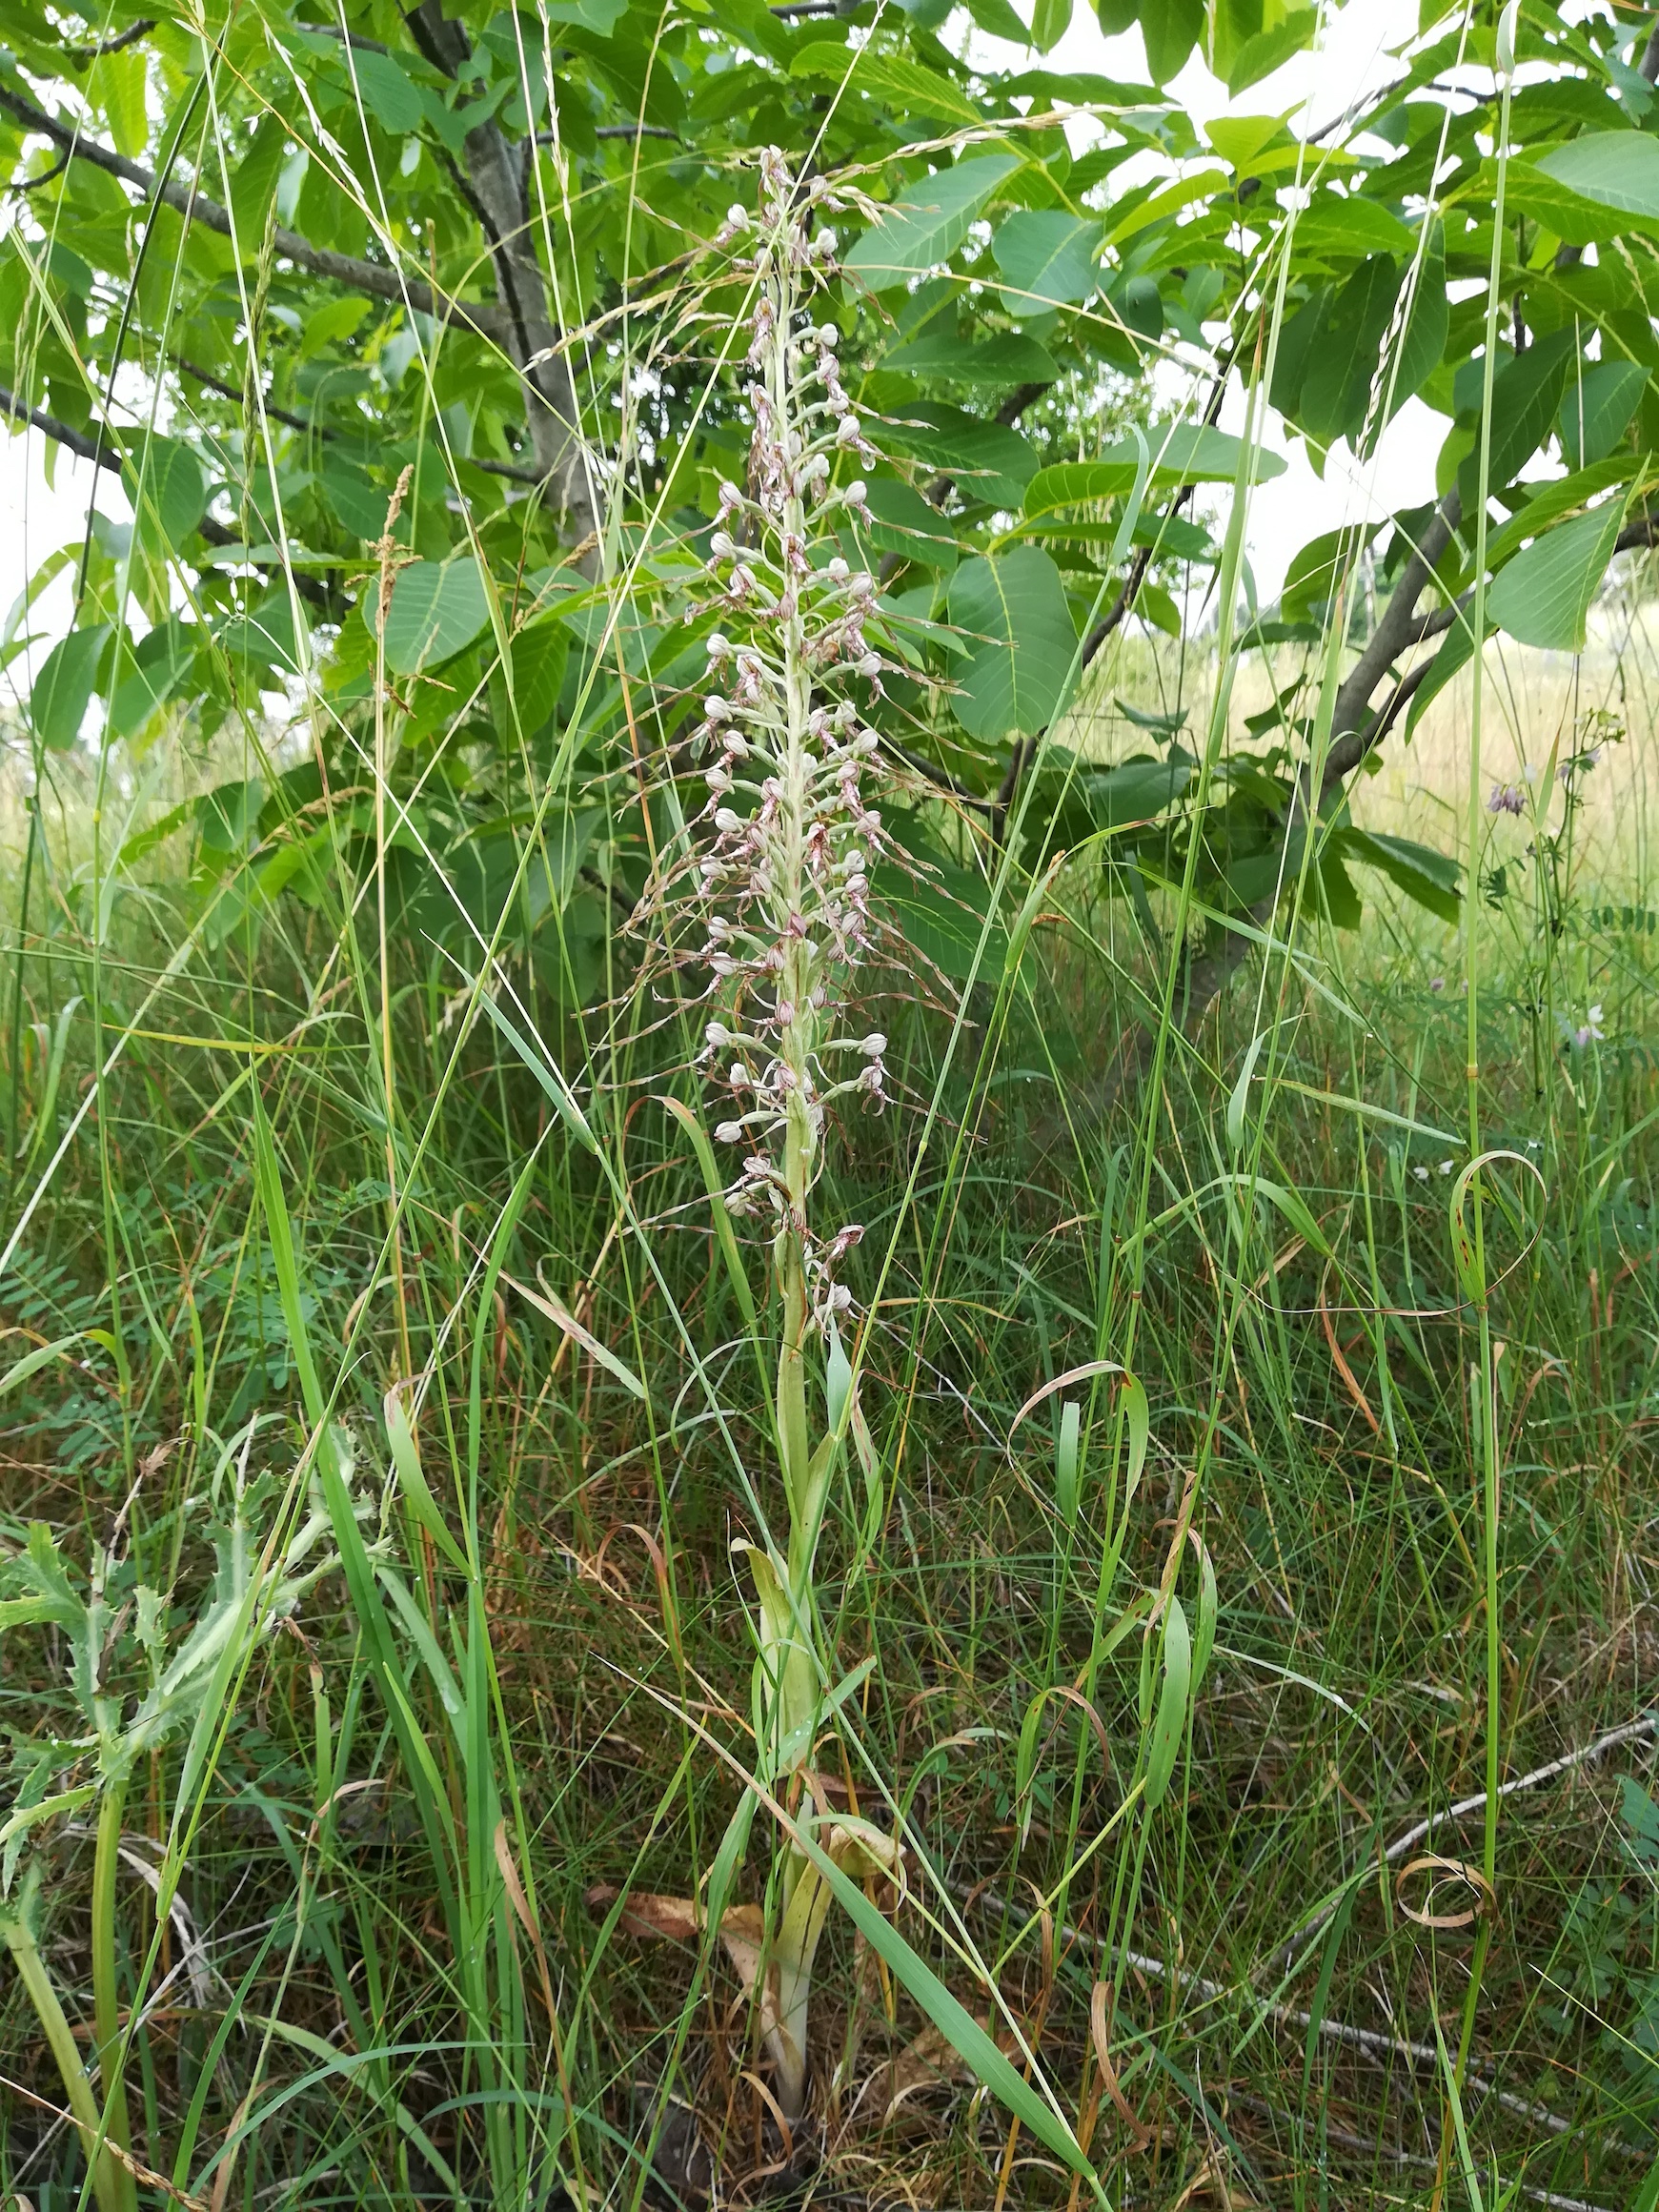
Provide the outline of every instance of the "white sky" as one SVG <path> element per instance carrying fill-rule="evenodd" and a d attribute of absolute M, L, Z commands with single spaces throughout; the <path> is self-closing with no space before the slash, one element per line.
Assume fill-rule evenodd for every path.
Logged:
<path fill-rule="evenodd" d="M 1372 460 L 1361 468 L 1336 448 L 1321 482 L 1301 450 L 1285 441 L 1276 418 L 1269 418 L 1264 443 L 1290 458 L 1286 475 L 1256 489 L 1251 508 L 1246 548 L 1262 600 L 1275 597 L 1293 552 L 1314 535 L 1346 521 L 1373 518 L 1432 496 L 1434 461 L 1447 425 L 1416 401 L 1408 402 L 1386 431 Z M 1257 114 L 1290 112 L 1298 127 L 1325 124 L 1395 71 L 1386 50 L 1415 33 L 1417 0 L 1352 0 L 1330 24 L 1321 49 L 1296 58 L 1234 102 L 1195 57 L 1171 87 L 1198 124 L 1228 111 Z M 0 436 L 0 511 L 8 519 L 0 535 L 0 610 L 8 609 L 45 557 L 84 531 L 91 468 L 60 450 L 48 484 L 45 439 L 32 431 L 23 436 Z M 1088 0 L 1075 0 L 1072 25 L 1044 66 L 1145 81 L 1145 66 L 1140 32 L 1105 38 Z M 69 619 L 68 581 L 61 578 L 41 600 L 30 626 L 51 634 Z M 130 512 L 115 477 L 104 472 L 98 503 L 112 518 L 127 519 Z M 1019 68 L 1031 59 L 994 41 L 981 41 L 986 51 Z"/>
<path fill-rule="evenodd" d="M 1286 473 L 1253 492 L 1245 550 L 1263 603 L 1276 597 L 1292 555 L 1312 537 L 1346 522 L 1375 519 L 1433 496 L 1435 462 L 1449 423 L 1414 399 L 1388 424 L 1369 463 L 1355 464 L 1345 445 L 1332 449 L 1322 482 L 1300 445 L 1285 438 L 1279 416 L 1268 415 L 1263 443 L 1287 459 Z M 1418 0 L 1351 0 L 1329 23 L 1320 47 L 1298 56 L 1234 100 L 1195 56 L 1169 87 L 1198 125 L 1225 113 L 1287 115 L 1297 131 L 1320 128 L 1401 71 L 1387 54 L 1418 30 Z M 1110 39 L 1103 35 L 1088 0 L 1075 0 L 1072 24 L 1044 65 L 1145 82 L 1144 52 L 1139 30 Z M 1228 394 L 1222 425 L 1236 431 L 1243 427 L 1243 395 L 1235 384 Z M 1004 57 L 1013 62 L 1013 51 L 987 40 Z"/>

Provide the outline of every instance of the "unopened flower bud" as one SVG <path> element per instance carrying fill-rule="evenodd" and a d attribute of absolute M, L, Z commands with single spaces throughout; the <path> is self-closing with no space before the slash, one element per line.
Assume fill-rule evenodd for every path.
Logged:
<path fill-rule="evenodd" d="M 711 554 L 718 558 L 732 556 L 737 550 L 735 542 L 730 534 L 722 530 L 718 530 L 712 536 L 710 541 Z"/>
<path fill-rule="evenodd" d="M 705 1030 L 705 1042 L 712 1050 L 719 1050 L 730 1046 L 735 1041 L 733 1034 L 726 1026 L 718 1022 L 710 1022 Z"/>
<path fill-rule="evenodd" d="M 882 1034 L 876 1032 L 868 1035 L 861 1041 L 859 1048 L 860 1052 L 870 1059 L 880 1058 L 886 1050 L 888 1039 Z"/>
<path fill-rule="evenodd" d="M 717 1140 L 724 1144 L 734 1145 L 743 1141 L 744 1133 L 742 1123 L 734 1120 L 721 1123 L 717 1127 L 715 1132 Z"/>

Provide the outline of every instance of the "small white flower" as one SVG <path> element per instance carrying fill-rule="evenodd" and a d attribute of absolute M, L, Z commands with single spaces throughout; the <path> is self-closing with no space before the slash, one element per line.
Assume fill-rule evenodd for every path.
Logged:
<path fill-rule="evenodd" d="M 1440 1163 L 1438 1172 L 1443 1177 L 1449 1177 L 1453 1171 L 1454 1162 L 1448 1157 Z"/>
<path fill-rule="evenodd" d="M 1426 1165 L 1418 1165 L 1413 1169 L 1414 1177 L 1421 1182 L 1427 1182 L 1429 1178 L 1429 1171 Z"/>

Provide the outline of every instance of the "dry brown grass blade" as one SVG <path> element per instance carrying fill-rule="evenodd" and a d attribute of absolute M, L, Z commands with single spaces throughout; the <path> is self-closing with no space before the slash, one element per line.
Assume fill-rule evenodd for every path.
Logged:
<path fill-rule="evenodd" d="M 1108 2096 L 1131 2134 L 1133 2151 L 1143 2151 L 1153 2142 L 1155 2131 L 1143 2122 L 1130 2106 L 1119 2083 L 1110 2055 L 1110 2026 L 1116 1993 L 1111 1983 L 1100 1980 L 1095 1983 L 1091 1996 L 1090 2014 L 1091 2038 L 1095 2059 Z"/>
<path fill-rule="evenodd" d="M 1497 1900 L 1493 1886 L 1483 1872 L 1468 1862 L 1430 1853 L 1415 1856 L 1402 1867 L 1395 1880 L 1395 1898 L 1403 1914 L 1415 1924 L 1432 1930 L 1456 1930 L 1469 1926 L 1479 1918 L 1496 1916 Z M 1427 1873 L 1432 1877 L 1441 1874 L 1454 1877 L 1476 1894 L 1477 1903 L 1470 1909 L 1457 1913 L 1437 1913 L 1410 1905 L 1404 1895 L 1406 1880 L 1418 1873 Z"/>
<path fill-rule="evenodd" d="M 1318 1302 L 1318 1314 L 1333 1363 L 1352 1401 L 1367 1424 L 1373 1435 L 1381 1436 L 1381 1425 L 1343 1351 L 1337 1337 L 1325 1295 L 1329 1268 L 1328 1264 L 1321 1276 Z"/>

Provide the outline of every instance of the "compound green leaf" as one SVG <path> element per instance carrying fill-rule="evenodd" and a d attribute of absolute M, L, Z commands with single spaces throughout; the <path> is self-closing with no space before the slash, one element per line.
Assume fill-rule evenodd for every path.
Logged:
<path fill-rule="evenodd" d="M 1014 155 L 979 155 L 940 172 L 912 190 L 855 244 L 843 262 L 849 275 L 880 292 L 947 261 L 967 235 L 969 229 L 1004 181 L 1022 166 Z"/>
<path fill-rule="evenodd" d="M 405 135 L 418 129 L 426 111 L 422 94 L 394 55 L 356 49 L 351 53 L 351 66 L 365 111 L 391 135 Z"/>
<path fill-rule="evenodd" d="M 146 105 L 148 60 L 144 51 L 130 50 L 117 53 L 106 53 L 99 58 L 93 82 L 95 92 L 103 104 L 117 151 L 130 159 L 142 157 L 148 142 L 148 118 Z"/>
<path fill-rule="evenodd" d="M 71 631 L 52 648 L 32 686 L 30 702 L 30 718 L 41 743 L 51 751 L 67 751 L 76 742 L 94 689 L 100 664 L 111 633 L 107 623 Z"/>
<path fill-rule="evenodd" d="M 175 439 L 152 436 L 123 469 L 124 485 L 139 516 L 146 538 L 179 552 L 199 522 L 207 501 L 208 485 L 202 463 L 194 449 Z"/>
<path fill-rule="evenodd" d="M 1570 329 L 1541 337 L 1496 373 L 1493 383 L 1489 462 L 1487 479 L 1487 491 L 1496 493 L 1511 482 L 1547 436 L 1560 406 L 1577 339 Z M 1480 441 L 1478 432 L 1475 445 L 1459 468 L 1458 483 L 1466 517 L 1473 515 L 1480 486 Z"/>
<path fill-rule="evenodd" d="M 474 557 L 466 555 L 445 562 L 415 560 L 398 570 L 385 621 L 384 643 L 387 665 L 402 676 L 448 660 L 473 642 L 490 619 L 487 588 Z M 364 599 L 366 617 L 373 626 L 378 606 L 378 594 L 369 593 Z"/>
<path fill-rule="evenodd" d="M 955 568 L 959 557 L 956 538 L 947 519 L 909 483 L 896 477 L 879 477 L 868 482 L 867 500 L 871 520 L 864 533 L 865 541 L 875 552 L 895 554 L 929 569 L 948 571 Z"/>
<path fill-rule="evenodd" d="M 1008 215 L 991 240 L 993 256 L 1004 281 L 1001 293 L 1002 306 L 1016 315 L 1033 315 L 1087 299 L 1098 280 L 1097 261 L 1103 231 L 1099 221 L 1053 210 L 1025 210 Z"/>
<path fill-rule="evenodd" d="M 1611 559 L 1626 504 L 1616 497 L 1602 506 L 1556 525 L 1516 556 L 1493 579 L 1487 601 L 1492 621 L 1517 640 L 1536 647 L 1577 653 L 1585 647 L 1588 610 Z"/>
<path fill-rule="evenodd" d="M 1459 863 L 1453 859 L 1412 841 L 1349 827 L 1339 833 L 1341 848 L 1347 857 L 1376 868 L 1410 898 L 1446 923 L 1456 923 L 1461 910 Z"/>
<path fill-rule="evenodd" d="M 1183 68 L 1204 30 L 1208 0 L 1143 0 L 1141 19 L 1149 73 L 1156 85 L 1163 86 Z"/>
<path fill-rule="evenodd" d="M 1625 131 L 1591 133 L 1576 138 L 1538 158 L 1533 166 L 1582 198 L 1612 210 L 1651 221 L 1659 221 L 1659 141 L 1644 132 Z"/>
<path fill-rule="evenodd" d="M 1239 467 L 1244 442 L 1234 436 L 1204 424 L 1180 424 L 1172 426 L 1149 426 L 1145 436 L 1153 457 L 1148 488 L 1160 491 L 1189 483 L 1234 482 Z M 1024 500 L 1027 515 L 1123 496 L 1133 491 L 1140 462 L 1140 450 L 1132 439 L 1121 439 L 1110 445 L 1093 461 L 1056 464 L 1040 471 L 1031 482 Z M 1258 483 L 1284 474 L 1287 463 L 1277 455 L 1259 450 L 1254 459 Z"/>
<path fill-rule="evenodd" d="M 960 690 L 953 702 L 957 717 L 970 736 L 993 741 L 1016 731 L 1029 735 L 1045 727 L 1058 702 L 1076 654 L 1077 634 L 1060 573 L 1050 557 L 1034 546 L 1022 546 L 997 557 L 978 557 L 956 571 L 947 597 L 951 621 L 961 633 L 970 655 L 958 676 Z"/>
<path fill-rule="evenodd" d="M 1564 449 L 1574 470 L 1606 459 L 1622 439 L 1642 399 L 1650 372 L 1645 364 L 1629 360 L 1607 360 L 1584 367 L 1580 375 L 1567 381 L 1558 419 Z"/>
<path fill-rule="evenodd" d="M 1017 334 L 1001 334 L 980 343 L 965 344 L 953 333 L 927 333 L 885 355 L 882 367 L 914 375 L 998 390 L 1027 382 L 1053 382 L 1061 373 L 1053 355 L 1034 338 Z"/>

